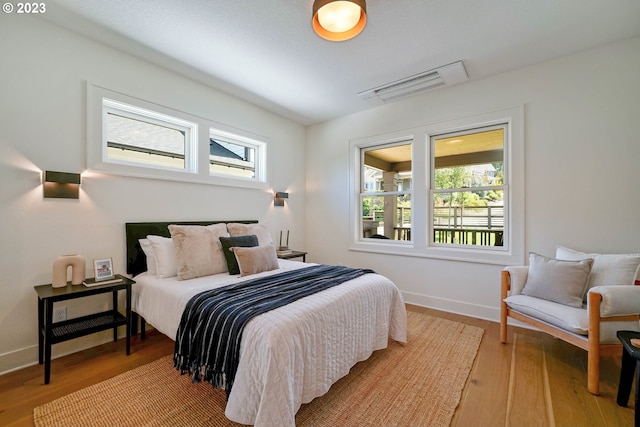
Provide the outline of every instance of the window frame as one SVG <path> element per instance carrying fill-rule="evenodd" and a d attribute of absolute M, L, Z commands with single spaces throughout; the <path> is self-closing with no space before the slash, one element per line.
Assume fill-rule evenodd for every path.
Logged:
<path fill-rule="evenodd" d="M 111 90 L 101 86 L 87 82 L 87 169 L 94 172 L 125 176 L 247 188 L 266 190 L 270 188 L 268 168 L 268 147 L 270 142 L 268 138 L 222 124 L 215 121 Z M 155 123 L 172 123 L 171 128 L 193 125 L 189 141 L 185 141 L 185 168 L 181 169 L 114 159 L 109 159 L 107 155 L 106 114 L 103 99 L 109 99 L 110 109 L 114 105 L 118 106 L 117 110 L 134 119 L 144 118 Z M 220 174 L 209 174 L 210 133 L 212 129 L 228 138 L 258 147 L 256 154 L 256 168 L 260 167 L 260 173 L 251 178 Z"/>
<path fill-rule="evenodd" d="M 240 177 L 234 176 L 230 174 L 223 174 L 211 172 L 209 167 L 207 171 L 211 177 L 216 177 L 220 179 L 236 179 L 251 182 L 255 181 L 262 182 L 266 182 L 267 170 L 266 160 L 267 158 L 267 146 L 266 142 L 256 140 L 256 139 L 241 135 L 237 132 L 233 133 L 224 130 L 219 126 L 209 128 L 209 139 L 219 139 L 225 142 L 250 148 L 255 150 L 254 171 L 254 178 Z M 210 164 L 210 157 L 208 159 Z"/>
<path fill-rule="evenodd" d="M 428 223 L 429 227 L 428 234 L 428 246 L 435 247 L 479 248 L 489 250 L 500 251 L 509 250 L 501 246 L 491 246 L 469 245 L 450 243 L 441 243 L 435 242 L 434 235 L 435 224 L 434 219 L 435 214 L 434 197 L 435 193 L 442 193 L 471 192 L 485 190 L 492 190 L 499 187 L 503 192 L 503 212 L 506 205 L 504 198 L 506 193 L 507 183 L 498 186 L 471 187 L 439 189 L 435 187 L 435 174 L 436 170 L 435 163 L 436 159 L 434 141 L 439 139 L 443 139 L 476 133 L 499 129 L 504 129 L 503 158 L 503 167 L 504 175 L 507 176 L 510 165 L 506 160 L 508 134 L 509 128 L 509 124 L 505 123 L 497 123 L 495 124 L 472 128 L 468 128 L 460 131 L 442 133 L 436 135 L 432 134 L 429 138 L 430 158 L 431 172 L 429 184 L 429 211 L 430 215 Z M 509 242 L 508 237 L 511 231 L 507 225 L 507 216 L 504 214 L 503 239 Z"/>
<path fill-rule="evenodd" d="M 524 195 L 524 106 L 516 106 L 472 116 L 419 126 L 401 131 L 350 140 L 350 207 L 349 212 L 350 250 L 397 255 L 505 265 L 520 265 L 525 262 L 524 241 L 525 200 Z M 505 234 L 503 247 L 459 245 L 435 245 L 431 243 L 430 233 L 433 228 L 431 186 L 433 165 L 431 143 L 431 137 L 433 136 L 501 124 L 507 124 L 504 152 L 504 222 Z M 361 149 L 382 146 L 400 139 L 412 140 L 412 162 L 413 184 L 412 207 L 412 240 L 407 242 L 367 239 L 362 238 L 360 191 L 362 171 Z"/>
<path fill-rule="evenodd" d="M 361 219 L 363 215 L 362 209 L 364 197 L 376 197 L 409 195 L 413 206 L 414 193 L 413 178 L 413 154 L 414 139 L 391 138 L 393 139 L 383 144 L 372 144 L 366 147 L 360 147 L 360 177 L 359 202 L 358 207 L 360 211 L 359 216 Z M 366 152 L 374 150 L 394 147 L 411 144 L 411 153 L 412 157 L 411 161 L 412 185 L 410 190 L 392 191 L 367 191 L 365 187 L 364 170 L 364 160 Z M 371 241 L 371 238 L 363 237 L 364 232 L 362 221 L 359 221 L 359 234 L 360 238 L 366 241 Z M 410 244 L 411 240 L 404 240 L 388 239 L 398 244 L 403 245 Z M 413 223 L 413 208 L 411 214 L 411 220 Z"/>
<path fill-rule="evenodd" d="M 129 119 L 141 122 L 146 122 L 160 127 L 164 127 L 184 133 L 184 168 L 175 168 L 130 160 L 115 159 L 109 158 L 108 153 L 107 129 L 103 126 L 102 137 L 102 154 L 104 162 L 117 164 L 128 165 L 139 167 L 183 172 L 186 173 L 197 173 L 197 146 L 198 124 L 181 118 L 111 99 L 112 98 L 102 97 L 102 124 L 106 123 L 109 114 L 114 114 Z"/>

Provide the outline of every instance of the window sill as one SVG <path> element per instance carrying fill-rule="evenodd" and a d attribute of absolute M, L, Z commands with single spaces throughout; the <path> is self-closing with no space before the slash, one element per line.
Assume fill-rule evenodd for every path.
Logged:
<path fill-rule="evenodd" d="M 525 261 L 523 253 L 512 253 L 502 248 L 482 247 L 482 249 L 474 249 L 460 246 L 450 247 L 442 247 L 416 248 L 411 242 L 401 243 L 396 242 L 392 243 L 384 242 L 360 242 L 353 244 L 349 247 L 349 251 L 376 253 L 387 255 L 409 257 L 439 259 L 453 261 L 500 265 L 523 265 Z"/>
<path fill-rule="evenodd" d="M 249 180 L 237 179 L 231 179 L 219 176 L 209 176 L 180 171 L 173 171 L 161 169 L 144 168 L 140 168 L 123 165 L 107 163 L 100 163 L 89 167 L 88 172 L 92 173 L 110 175 L 133 177 L 140 178 L 190 183 L 244 188 L 266 190 L 270 188 L 269 183 Z"/>

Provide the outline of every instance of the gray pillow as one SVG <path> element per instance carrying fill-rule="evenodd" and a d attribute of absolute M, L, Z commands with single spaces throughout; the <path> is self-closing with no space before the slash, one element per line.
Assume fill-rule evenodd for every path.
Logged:
<path fill-rule="evenodd" d="M 589 275 L 593 262 L 592 258 L 575 261 L 556 260 L 531 252 L 529 258 L 529 268 L 528 277 L 523 289 L 522 294 L 580 308 L 583 303 L 583 298 L 586 288 Z"/>
<path fill-rule="evenodd" d="M 271 245 L 266 246 L 248 247 L 234 247 L 233 251 L 237 259 L 241 277 L 259 273 L 262 272 L 274 270 L 279 268 L 279 265 L 275 247 Z"/>

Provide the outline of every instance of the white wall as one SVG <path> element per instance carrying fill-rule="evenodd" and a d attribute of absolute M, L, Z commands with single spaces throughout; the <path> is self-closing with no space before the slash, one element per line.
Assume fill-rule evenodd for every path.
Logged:
<path fill-rule="evenodd" d="M 125 271 L 124 223 L 130 221 L 236 219 L 257 219 L 266 223 L 276 240 L 280 229 L 291 229 L 291 247 L 304 250 L 304 145 L 305 131 L 303 126 L 156 66 L 30 16 L 2 18 L 0 28 L 0 372 L 37 362 L 37 298 L 32 286 L 51 282 L 52 262 L 61 254 L 80 253 L 90 262 L 93 258 L 112 257 L 117 272 Z M 91 174 L 84 175 L 79 200 L 43 199 L 40 172 L 46 170 L 82 172 L 86 163 L 86 80 L 138 97 L 269 138 L 270 180 L 274 190 L 291 192 L 284 208 L 274 208 L 271 192 L 208 185 Z M 109 308 L 109 297 L 96 296 L 88 299 L 66 303 L 70 318 L 92 310 Z M 110 333 L 106 332 L 54 346 L 54 356 L 108 340 Z"/>
<path fill-rule="evenodd" d="M 640 201 L 637 188 L 639 159 L 640 38 L 634 39 L 483 80 L 474 81 L 320 124 L 305 129 L 297 124 L 171 72 L 29 16 L 1 20 L 0 31 L 0 295 L 0 372 L 37 362 L 36 297 L 32 286 L 51 282 L 51 262 L 61 254 L 79 252 L 89 259 L 111 255 L 117 271 L 124 271 L 124 223 L 128 221 L 227 219 L 255 218 L 267 222 L 275 239 L 280 229 L 291 229 L 291 247 L 309 250 L 311 261 L 371 267 L 395 281 L 410 302 L 497 320 L 500 266 L 348 251 L 349 197 L 349 140 L 523 104 L 525 108 L 526 213 L 526 249 L 551 256 L 557 243 L 589 251 L 640 252 Z M 101 175 L 86 175 L 79 200 L 42 199 L 40 170 L 79 172 L 85 168 L 86 80 L 271 138 L 271 182 L 275 190 L 291 192 L 285 208 L 274 208 L 269 192 Z M 110 339 L 108 332 L 54 346 L 54 356 Z M 70 317 L 108 305 L 108 298 L 93 297 L 88 304 L 67 303 Z"/>
<path fill-rule="evenodd" d="M 310 127 L 307 131 L 307 247 L 315 261 L 370 267 L 394 280 L 404 293 L 407 301 L 446 310 L 497 320 L 499 312 L 500 266 L 349 251 L 349 141 L 416 126 L 471 116 L 518 105 L 525 106 L 525 169 L 526 230 L 525 253 L 533 251 L 553 257 L 557 243 L 587 251 L 616 252 L 640 252 L 640 193 L 638 189 L 640 158 L 640 37 L 479 81 L 472 81 Z"/>

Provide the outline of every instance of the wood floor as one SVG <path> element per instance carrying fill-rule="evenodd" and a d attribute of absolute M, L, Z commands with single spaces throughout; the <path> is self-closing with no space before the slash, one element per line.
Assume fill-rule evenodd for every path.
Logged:
<path fill-rule="evenodd" d="M 627 408 L 618 407 L 615 403 L 621 357 L 603 358 L 601 370 L 601 396 L 593 396 L 586 391 L 586 352 L 541 333 L 509 326 L 509 341 L 506 345 L 499 343 L 499 324 L 492 322 L 411 306 L 409 309 L 481 327 L 486 330 L 477 358 L 451 425 L 453 427 L 476 427 L 581 426 L 616 427 L 633 426 L 633 396 Z M 107 344 L 57 359 L 52 362 L 52 376 L 50 385 L 43 385 L 43 367 L 38 365 L 0 376 L 0 426 L 33 426 L 32 408 L 172 353 L 174 342 L 153 330 L 142 343 L 137 336 L 132 339 L 132 354 L 127 357 L 124 353 L 124 340 Z"/>

